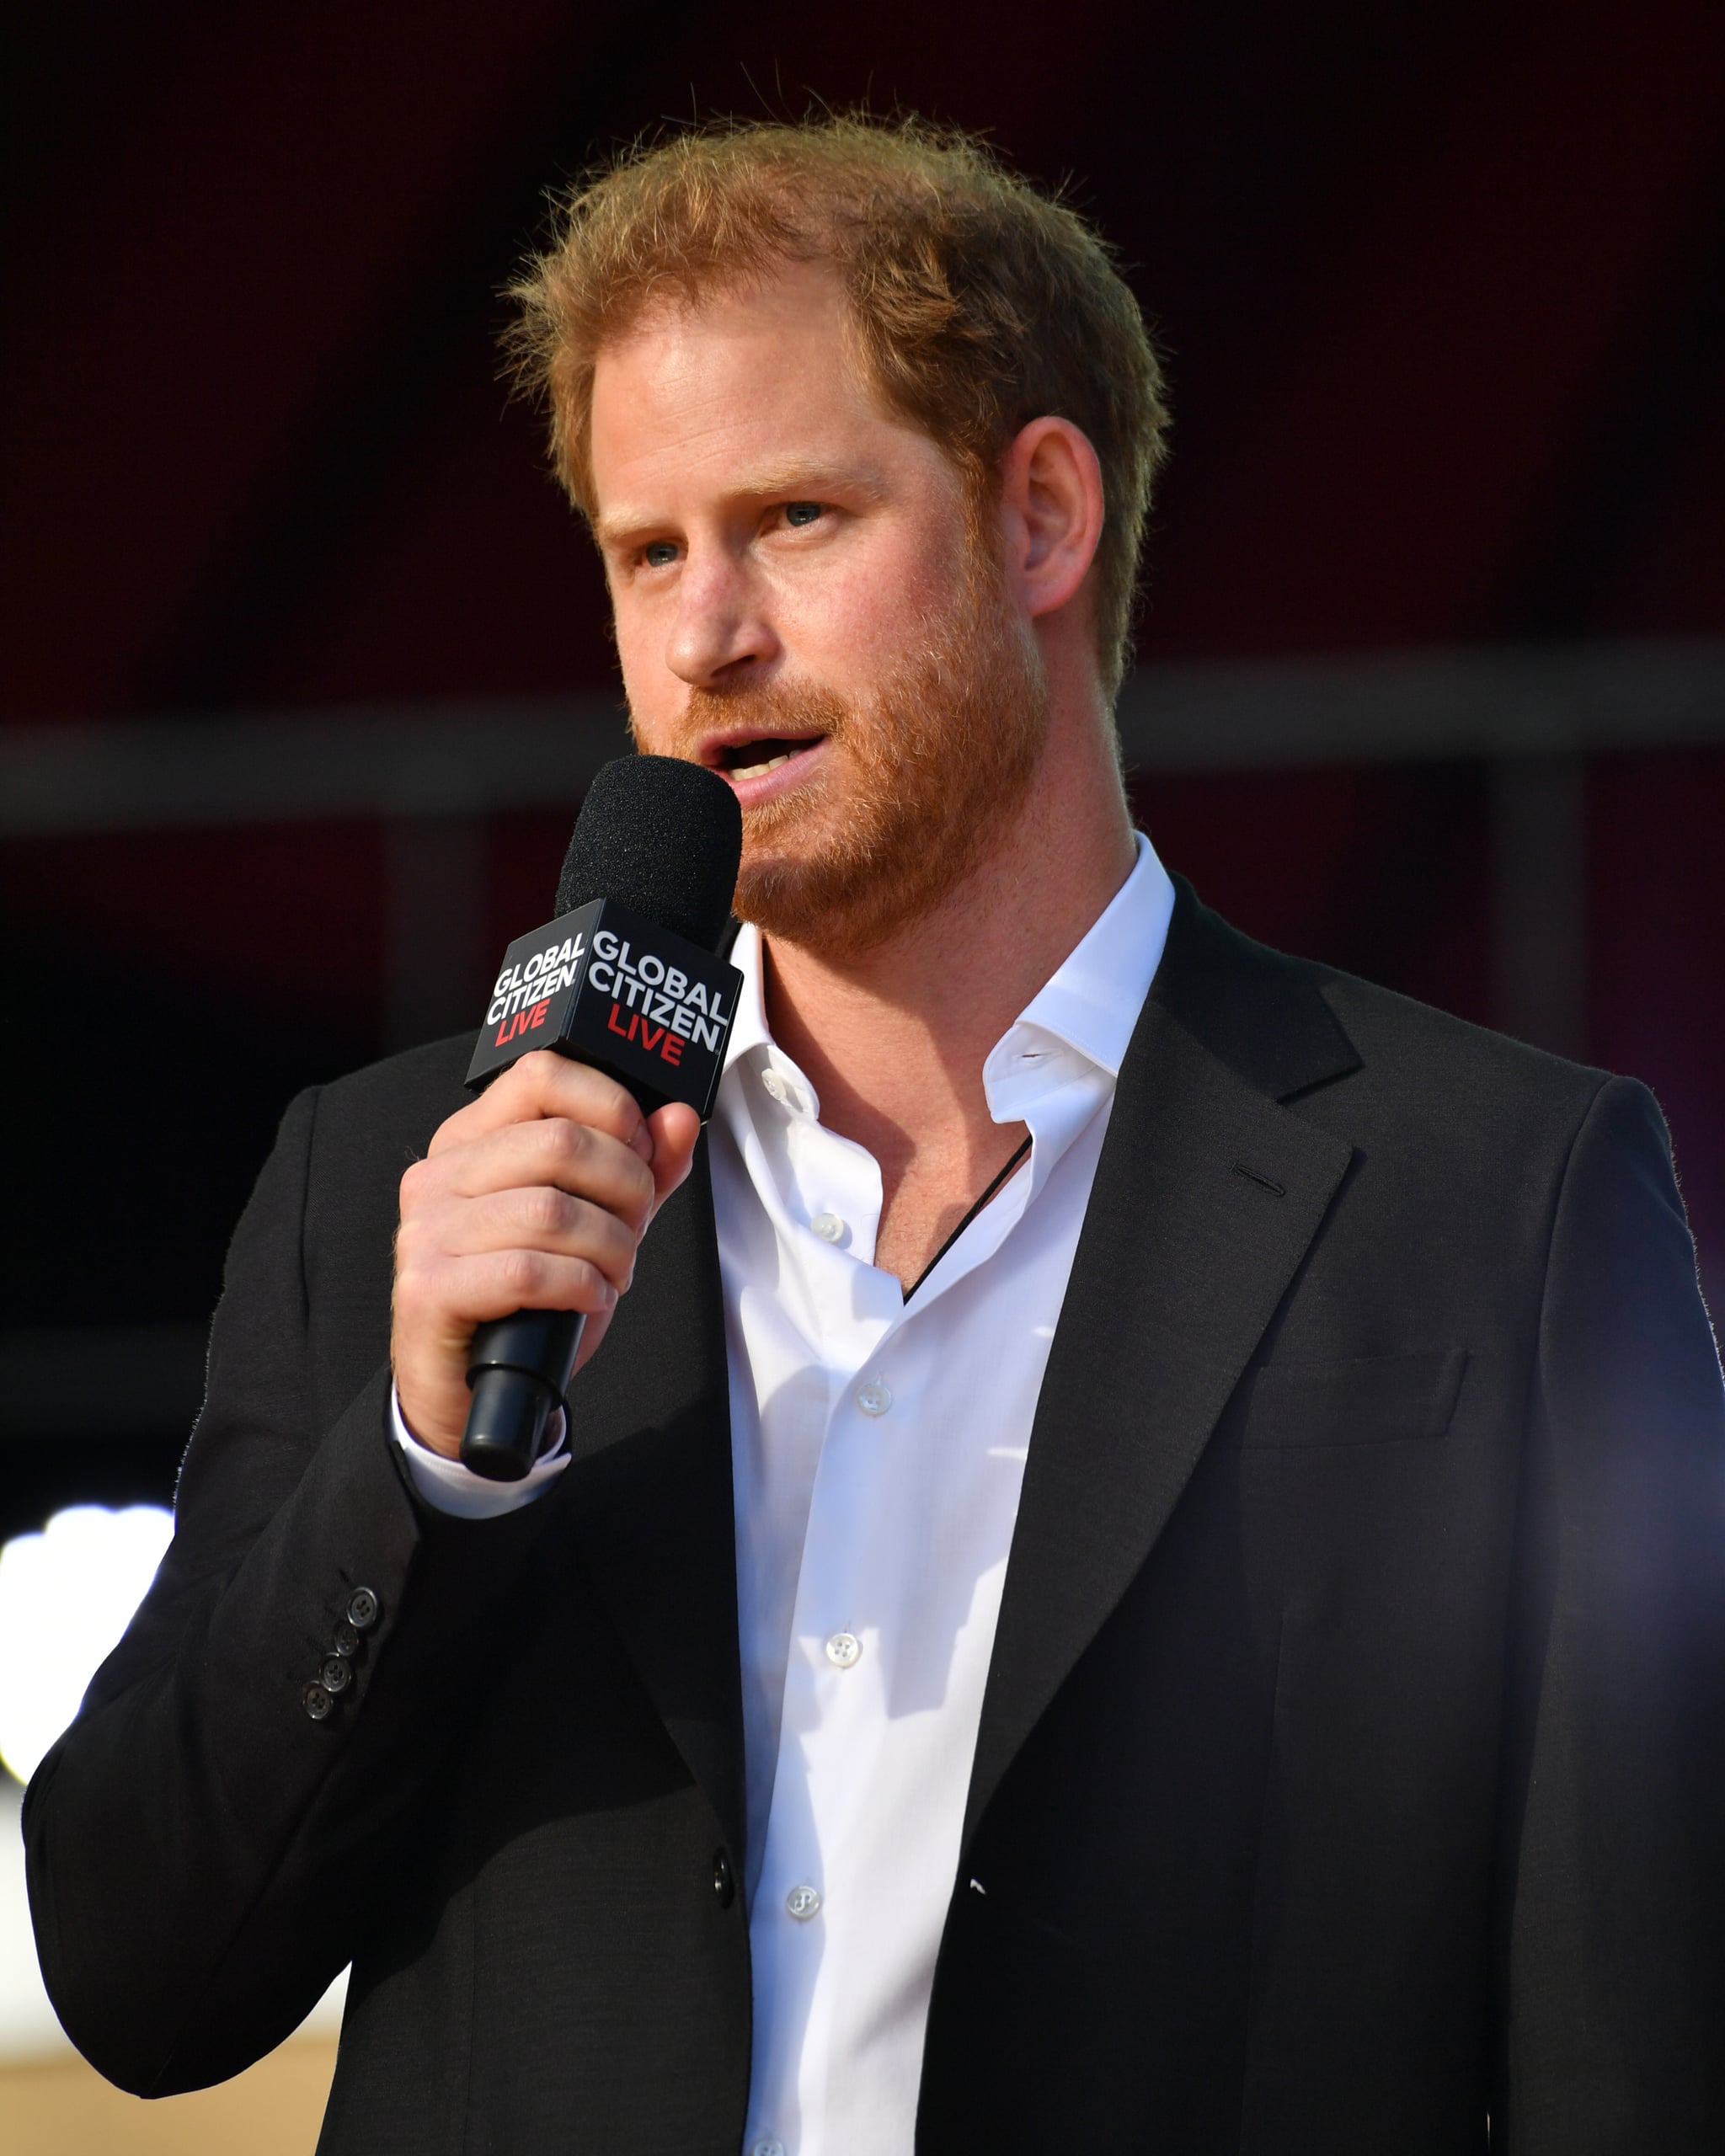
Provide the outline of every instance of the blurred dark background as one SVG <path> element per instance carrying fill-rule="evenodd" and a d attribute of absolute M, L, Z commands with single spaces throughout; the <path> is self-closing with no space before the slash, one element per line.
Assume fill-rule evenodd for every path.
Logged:
<path fill-rule="evenodd" d="M 544 227 L 546 190 L 643 130 L 697 114 L 788 115 L 863 98 L 986 131 L 1022 168 L 1071 188 L 1116 243 L 1170 359 L 1177 424 L 1124 725 L 1141 813 L 1165 857 L 1252 933 L 1650 1082 L 1665 1106 L 1717 1305 L 1725 1267 L 1725 21 L 1717 0 L 1077 0 L 1046 15 L 992 6 L 611 5 L 129 6 L 21 0 L 8 11 L 4 136 L 4 711 L 0 712 L 0 980 L 13 1026 L 5 1069 L 8 1225 L 0 1327 L 0 1534 L 74 1498 L 166 1497 L 190 1418 L 225 1237 L 291 1093 L 399 1043 L 469 1024 L 501 943 L 545 915 L 580 784 L 622 736 L 597 568 L 543 470 L 537 418 L 505 401 L 496 361 L 499 286 Z"/>

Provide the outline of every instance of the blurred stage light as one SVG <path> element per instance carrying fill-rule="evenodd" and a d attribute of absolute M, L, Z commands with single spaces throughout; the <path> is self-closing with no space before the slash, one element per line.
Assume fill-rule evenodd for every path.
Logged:
<path fill-rule="evenodd" d="M 159 1507 L 139 1505 L 116 1511 L 93 1506 L 74 1507 L 51 1517 L 42 1532 L 21 1535 L 0 1546 L 0 1761 L 21 1781 L 27 1781 L 47 1750 L 72 1720 L 94 1671 L 117 1642 L 154 1575 L 172 1534 L 172 1515 Z"/>

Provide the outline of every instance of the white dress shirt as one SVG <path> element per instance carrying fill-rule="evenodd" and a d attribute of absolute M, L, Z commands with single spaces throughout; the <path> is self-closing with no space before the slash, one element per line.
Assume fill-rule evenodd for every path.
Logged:
<path fill-rule="evenodd" d="M 1174 898 L 1167 876 L 1141 834 L 1134 869 L 1108 907 L 985 1060 L 983 1077 L 991 1116 L 1030 1129 L 1029 1159 L 967 1226 L 906 1304 L 896 1278 L 873 1265 L 883 1194 L 879 1166 L 866 1149 L 824 1128 L 812 1086 L 767 1031 L 756 933 L 745 927 L 732 955 L 745 979 L 710 1134 L 727 1335 L 748 1812 L 746 1873 L 756 2015 L 746 2152 L 761 2156 L 910 2156 L 935 1959 L 955 1878 L 964 1807 L 1033 1418 L 1126 1046 L 1162 954 Z M 397 1422 L 414 1483 L 430 1504 L 477 1517 L 530 1501 L 567 1463 L 558 1454 L 517 1486 L 489 1485 L 414 1444 Z"/>

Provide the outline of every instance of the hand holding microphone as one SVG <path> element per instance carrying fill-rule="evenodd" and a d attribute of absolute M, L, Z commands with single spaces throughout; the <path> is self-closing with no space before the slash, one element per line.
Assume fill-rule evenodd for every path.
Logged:
<path fill-rule="evenodd" d="M 696 764 L 636 756 L 605 766 L 589 791 L 560 878 L 556 921 L 510 947 L 468 1076 L 481 1095 L 440 1127 L 427 1156 L 403 1177 L 391 1352 L 403 1417 L 419 1443 L 499 1480 L 526 1473 L 572 1372 L 597 1348 L 654 1210 L 684 1178 L 721 1071 L 739 976 L 712 954 L 727 922 L 740 850 L 740 812 L 725 782 Z"/>

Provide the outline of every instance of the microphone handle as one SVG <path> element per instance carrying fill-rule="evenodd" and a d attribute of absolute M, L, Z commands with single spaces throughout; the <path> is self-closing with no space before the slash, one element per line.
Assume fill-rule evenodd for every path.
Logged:
<path fill-rule="evenodd" d="M 488 1480 L 510 1483 L 525 1478 L 544 1449 L 547 1428 L 556 1410 L 563 1407 L 585 1324 L 585 1313 L 526 1309 L 476 1327 L 466 1375 L 472 1396 L 459 1454 L 461 1464 Z M 634 1079 L 628 1088 L 647 1115 L 674 1097 Z"/>
<path fill-rule="evenodd" d="M 585 1323 L 585 1312 L 525 1309 L 476 1328 L 467 1374 L 472 1396 L 459 1454 L 462 1464 L 486 1479 L 505 1483 L 526 1477 L 544 1447 L 546 1431 L 554 1412 L 563 1406 Z"/>

